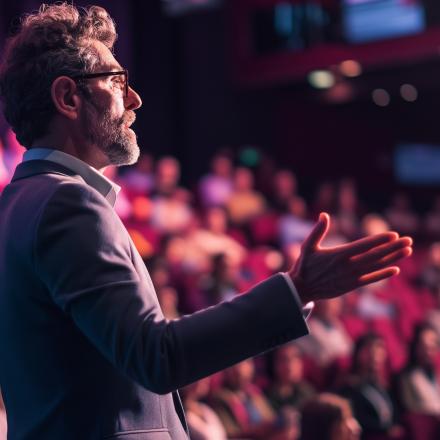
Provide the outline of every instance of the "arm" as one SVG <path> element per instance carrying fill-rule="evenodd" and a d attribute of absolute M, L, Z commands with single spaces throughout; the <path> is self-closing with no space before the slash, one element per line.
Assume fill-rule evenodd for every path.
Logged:
<path fill-rule="evenodd" d="M 168 321 L 163 318 L 156 296 L 146 275 L 137 273 L 132 262 L 128 237 L 122 225 L 105 199 L 93 190 L 81 184 L 69 183 L 58 188 L 45 208 L 36 231 L 34 250 L 34 265 L 36 271 L 47 288 L 53 300 L 107 359 L 117 368 L 148 389 L 158 393 L 166 393 L 307 333 L 307 328 L 300 309 L 282 275 L 277 275 L 231 301 L 174 321 Z"/>

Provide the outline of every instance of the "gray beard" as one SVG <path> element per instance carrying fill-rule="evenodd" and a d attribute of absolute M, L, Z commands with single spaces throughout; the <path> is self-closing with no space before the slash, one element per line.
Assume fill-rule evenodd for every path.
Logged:
<path fill-rule="evenodd" d="M 126 165 L 131 165 L 137 162 L 140 152 L 135 133 L 124 126 L 127 121 L 127 114 L 119 118 L 112 118 L 108 110 L 99 109 L 94 102 L 89 101 L 86 106 L 85 125 L 89 141 L 96 145 L 107 157 L 111 165 L 119 166 Z"/>

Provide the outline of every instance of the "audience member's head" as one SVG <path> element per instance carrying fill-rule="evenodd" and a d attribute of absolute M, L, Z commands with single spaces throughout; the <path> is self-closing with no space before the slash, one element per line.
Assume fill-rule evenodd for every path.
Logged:
<path fill-rule="evenodd" d="M 303 361 L 300 349 L 293 343 L 288 343 L 269 353 L 268 360 L 268 372 L 270 379 L 279 384 L 294 385 L 303 380 Z"/>
<path fill-rule="evenodd" d="M 224 382 L 227 387 L 234 390 L 238 390 L 243 389 L 253 381 L 255 369 L 254 365 L 254 361 L 251 359 L 247 359 L 243 361 L 230 367 L 224 371 Z"/>
<path fill-rule="evenodd" d="M 424 323 L 417 326 L 414 331 L 413 338 L 410 344 L 409 353 L 408 368 L 420 368 L 431 371 L 435 369 L 436 364 L 439 351 L 439 337 L 435 329 L 431 325 Z"/>
<path fill-rule="evenodd" d="M 430 245 L 428 257 L 429 255 L 429 263 L 433 266 L 440 268 L 440 242 L 435 242 L 431 246 Z"/>
<path fill-rule="evenodd" d="M 360 438 L 361 429 L 358 422 L 354 417 L 348 400 L 332 394 L 324 393 L 311 400 L 303 407 L 301 419 L 301 440 L 355 440 Z"/>
<path fill-rule="evenodd" d="M 180 164 L 174 157 L 166 156 L 157 161 L 156 168 L 156 189 L 159 193 L 168 194 L 173 193 L 177 188 L 180 177 Z"/>
<path fill-rule="evenodd" d="M 361 224 L 361 229 L 362 235 L 368 235 L 368 236 L 377 234 L 389 231 L 390 229 L 389 225 L 385 219 L 379 214 L 371 213 L 363 217 Z"/>
<path fill-rule="evenodd" d="M 254 190 L 254 177 L 252 171 L 244 167 L 240 167 L 236 169 L 234 177 L 234 187 L 235 191 L 240 192 L 246 192 Z"/>
<path fill-rule="evenodd" d="M 326 181 L 328 182 L 323 182 L 318 186 L 315 197 L 314 204 L 314 208 L 316 213 L 323 211 L 333 213 L 335 208 L 335 202 L 336 194 L 334 183 Z"/>
<path fill-rule="evenodd" d="M 286 205 L 287 203 L 288 212 L 295 217 L 303 219 L 307 217 L 307 205 L 305 201 L 302 197 L 297 196 L 293 196 L 288 199 Z"/>
<path fill-rule="evenodd" d="M 343 211 L 354 212 L 356 211 L 358 203 L 358 198 L 357 194 L 356 185 L 353 179 L 345 179 L 340 182 L 338 196 L 338 201 L 339 209 Z"/>
<path fill-rule="evenodd" d="M 212 207 L 208 208 L 205 214 L 205 222 L 206 228 L 215 234 L 222 234 L 226 233 L 228 224 L 228 217 L 227 212 L 224 208 L 220 207 Z"/>
<path fill-rule="evenodd" d="M 382 378 L 386 371 L 387 367 L 387 353 L 384 339 L 379 335 L 375 333 L 367 333 L 358 339 L 355 345 L 352 362 L 352 373 L 361 377 L 375 379 Z"/>
<path fill-rule="evenodd" d="M 322 320 L 329 323 L 339 322 L 343 307 L 343 301 L 344 301 L 342 297 L 338 297 L 336 298 L 330 299 L 317 302 L 315 308 L 314 315 L 319 317 Z"/>
<path fill-rule="evenodd" d="M 221 152 L 215 154 L 211 161 L 211 170 L 214 175 L 218 177 L 227 178 L 232 177 L 233 167 L 233 162 L 230 154 Z"/>
<path fill-rule="evenodd" d="M 170 286 L 164 286 L 156 290 L 159 302 L 162 311 L 165 318 L 170 320 L 175 319 L 179 317 L 178 306 L 178 296 L 177 292 L 175 288 Z"/>
<path fill-rule="evenodd" d="M 281 169 L 276 172 L 273 178 L 274 191 L 278 198 L 286 200 L 295 195 L 297 190 L 297 180 L 295 175 L 291 170 Z"/>
<path fill-rule="evenodd" d="M 192 383 L 186 386 L 180 390 L 182 396 L 184 401 L 193 400 L 197 401 L 203 399 L 208 395 L 210 391 L 211 379 L 209 376 L 198 381 Z"/>

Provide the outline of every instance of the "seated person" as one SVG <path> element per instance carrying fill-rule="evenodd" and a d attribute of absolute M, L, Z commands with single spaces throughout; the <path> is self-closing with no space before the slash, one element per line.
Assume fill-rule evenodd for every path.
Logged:
<path fill-rule="evenodd" d="M 440 416 L 440 380 L 437 369 L 437 363 L 439 351 L 439 337 L 435 329 L 428 324 L 420 324 L 415 330 L 413 339 L 410 346 L 408 363 L 401 375 L 399 384 L 400 398 L 403 409 L 412 412 Z"/>
<path fill-rule="evenodd" d="M 357 341 L 354 351 L 352 363 L 352 373 L 348 378 L 341 390 L 342 394 L 351 401 L 354 413 L 362 428 L 363 433 L 366 438 L 370 435 L 383 434 L 390 438 L 401 438 L 404 430 L 396 424 L 396 413 L 394 401 L 388 390 L 388 360 L 385 342 L 381 336 L 373 333 L 367 333 Z"/>
<path fill-rule="evenodd" d="M 254 177 L 250 169 L 242 167 L 236 169 L 234 176 L 234 185 L 233 190 L 226 204 L 227 209 L 231 220 L 235 225 L 243 225 L 262 214 L 266 211 L 266 202 L 262 194 L 255 190 L 254 185 Z"/>
<path fill-rule="evenodd" d="M 348 400 L 333 394 L 328 393 L 324 393 L 312 399 L 306 403 L 302 411 L 301 418 L 301 440 L 359 440 L 361 431 L 360 425 L 354 417 Z"/>
<path fill-rule="evenodd" d="M 278 431 L 284 427 L 279 428 L 277 417 L 263 393 L 253 382 L 254 374 L 254 361 L 250 358 L 231 367 L 224 371 L 224 385 L 216 391 L 213 396 L 212 404 L 217 413 L 225 426 L 228 438 L 254 439 L 271 440 L 280 435 Z"/>
<path fill-rule="evenodd" d="M 352 347 L 352 342 L 341 321 L 341 315 L 343 303 L 343 298 L 334 298 L 334 299 L 317 302 L 315 308 L 314 312 L 308 323 L 310 330 L 310 334 L 298 341 L 298 343 L 304 354 L 312 359 L 320 366 L 325 367 L 337 360 L 348 357 L 351 353 Z"/>
<path fill-rule="evenodd" d="M 269 353 L 268 360 L 268 375 L 271 380 L 271 384 L 266 393 L 266 395 L 275 411 L 278 413 L 285 408 L 289 408 L 300 409 L 306 401 L 316 394 L 314 388 L 303 378 L 303 362 L 300 350 L 294 343 L 288 343 Z"/>

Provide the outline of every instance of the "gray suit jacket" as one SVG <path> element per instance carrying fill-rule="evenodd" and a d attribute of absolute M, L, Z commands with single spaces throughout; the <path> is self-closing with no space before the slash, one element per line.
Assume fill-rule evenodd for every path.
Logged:
<path fill-rule="evenodd" d="M 149 275 L 125 228 L 106 199 L 72 170 L 46 160 L 31 160 L 18 166 L 11 184 L 6 187 L 0 199 L 0 382 L 6 405 L 10 439 L 63 440 L 113 439 L 136 440 L 187 439 L 183 412 L 176 389 L 308 332 L 300 309 L 282 275 L 276 275 L 234 300 L 174 321 L 164 319 Z"/>

